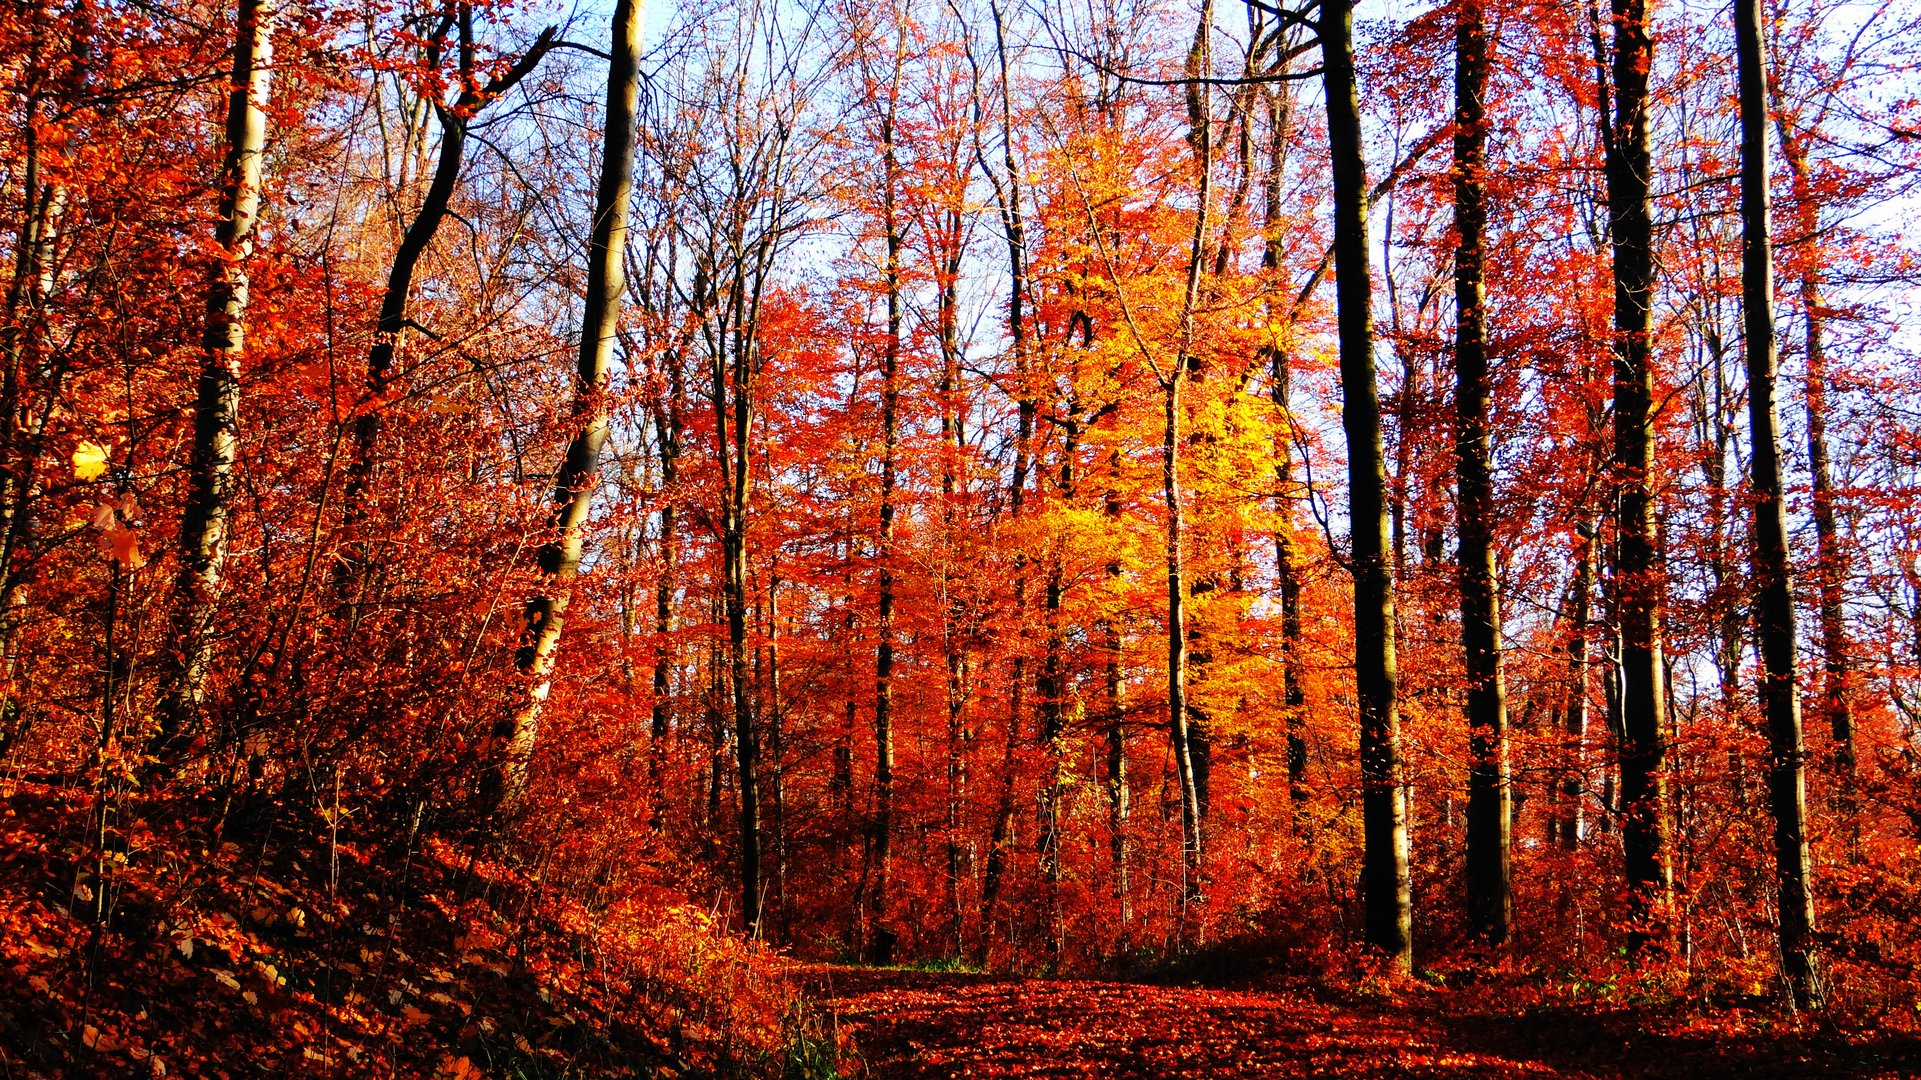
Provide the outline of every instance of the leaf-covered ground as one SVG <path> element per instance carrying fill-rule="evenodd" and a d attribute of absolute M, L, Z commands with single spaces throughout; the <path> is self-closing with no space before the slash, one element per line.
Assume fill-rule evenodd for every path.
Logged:
<path fill-rule="evenodd" d="M 30 783 L 0 787 L 0 1080 L 74 1080 L 97 1077 L 286 1077 L 451 1080 L 779 1075 L 787 983 L 761 951 L 719 931 L 704 915 L 670 903 L 608 902 L 592 910 L 438 837 L 384 844 L 328 830 L 297 808 L 270 802 L 224 816 L 192 799 L 122 798 L 106 845 L 99 844 L 97 793 L 78 786 Z"/>
<path fill-rule="evenodd" d="M 1022 1077 L 1638 1077 L 1907 1077 L 1921 1074 L 1921 1051 L 1912 1042 L 1864 1042 L 1728 1023 L 1705 1024 L 1678 1016 L 1623 1009 L 1502 1008 L 1496 996 L 1411 991 L 1390 1001 L 1339 1000 L 1307 990 L 1252 991 L 1082 980 L 1044 980 L 990 975 L 821 967 L 809 973 L 815 996 L 853 1036 L 862 1075 L 877 1078 Z"/>

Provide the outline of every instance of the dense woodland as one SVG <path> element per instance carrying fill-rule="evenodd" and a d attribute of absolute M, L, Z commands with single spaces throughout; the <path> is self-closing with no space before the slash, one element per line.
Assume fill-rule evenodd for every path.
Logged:
<path fill-rule="evenodd" d="M 801 962 L 1216 979 L 1263 971 L 1374 992 L 1488 979 L 1554 1000 L 1677 1001 L 1860 1032 L 1914 1029 L 1921 982 L 1921 247 L 1921 11 L 1910 4 L 1485 0 L 1357 7 L 1349 0 L 700 0 L 563 9 L 539 0 L 19 0 L 0 10 L 0 834 L 0 1060 L 7 1075 L 503 1075 L 832 1070 L 838 1035 L 785 972 Z"/>

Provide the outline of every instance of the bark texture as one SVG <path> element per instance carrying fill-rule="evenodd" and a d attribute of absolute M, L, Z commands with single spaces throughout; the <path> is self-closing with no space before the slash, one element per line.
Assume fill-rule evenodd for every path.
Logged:
<path fill-rule="evenodd" d="M 1754 619 L 1763 659 L 1763 691 L 1770 741 L 1769 790 L 1774 819 L 1779 946 L 1785 978 L 1799 1007 L 1817 1005 L 1821 998 L 1814 953 L 1815 914 L 1810 879 L 1811 859 L 1806 820 L 1805 753 L 1797 680 L 1796 619 L 1780 465 L 1778 412 L 1775 400 L 1777 367 L 1770 211 L 1770 156 L 1760 0 L 1737 0 L 1735 7 L 1741 132 L 1741 212 L 1743 228 L 1743 300 L 1751 438 L 1751 484 L 1754 507 Z"/>
<path fill-rule="evenodd" d="M 178 764 L 202 720 L 213 648 L 214 628 L 227 551 L 228 525 L 239 439 L 240 384 L 249 298 L 247 263 L 257 236 L 272 60 L 271 38 L 276 12 L 269 0 L 240 0 L 228 111 L 215 259 L 209 270 L 202 362 L 194 411 L 194 432 L 187 473 L 187 496 L 180 529 L 174 636 L 177 650 L 167 655 L 156 712 L 159 728 L 155 754 L 165 766 Z"/>
<path fill-rule="evenodd" d="M 1348 449 L 1356 669 L 1363 793 L 1365 938 L 1398 968 L 1408 970 L 1412 961 L 1412 918 L 1405 788 L 1402 781 L 1395 641 L 1395 607 L 1388 553 L 1389 515 L 1374 337 L 1366 178 L 1352 39 L 1353 8 L 1350 0 L 1322 0 L 1320 23 L 1334 197 L 1337 312 L 1344 427 Z"/>
<path fill-rule="evenodd" d="M 605 388 L 613 366 L 617 327 L 625 286 L 623 261 L 629 227 L 634 163 L 634 129 L 638 100 L 642 13 L 640 0 L 618 0 L 613 16 L 603 153 L 588 253 L 588 273 L 576 372 L 576 429 L 556 477 L 547 539 L 536 556 L 544 587 L 523 606 L 524 628 L 515 666 L 530 683 L 521 704 L 496 732 L 496 762 L 484 797 L 494 811 L 508 809 L 524 789 L 542 710 L 549 695 L 569 586 L 578 573 L 585 541 L 584 528 L 598 477 L 599 457 L 610 427 Z"/>
<path fill-rule="evenodd" d="M 1671 931 L 1672 879 L 1661 609 L 1665 578 L 1657 541 L 1651 476 L 1654 448 L 1650 321 L 1654 276 L 1648 83 L 1653 54 L 1646 0 L 1613 0 L 1612 86 L 1615 111 L 1607 142 L 1609 221 L 1615 287 L 1614 340 L 1614 479 L 1618 528 L 1615 557 L 1616 610 L 1620 636 L 1621 709 L 1620 794 L 1631 952 L 1666 948 Z"/>
<path fill-rule="evenodd" d="M 1463 0 L 1456 19 L 1456 132 L 1454 140 L 1455 222 L 1459 240 L 1455 262 L 1456 313 L 1456 457 L 1459 552 L 1458 579 L 1470 733 L 1466 857 L 1467 914 L 1471 932 L 1488 943 L 1501 944 L 1509 938 L 1512 917 L 1510 847 L 1512 813 L 1508 757 L 1506 694 L 1502 668 L 1501 610 L 1493 536 L 1494 514 L 1489 426 L 1490 372 L 1487 352 L 1483 237 L 1486 221 L 1484 182 L 1489 44 L 1480 0 Z"/>

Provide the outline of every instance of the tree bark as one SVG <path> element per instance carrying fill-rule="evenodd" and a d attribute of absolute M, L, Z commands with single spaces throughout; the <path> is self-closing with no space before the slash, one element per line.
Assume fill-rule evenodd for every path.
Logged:
<path fill-rule="evenodd" d="M 1824 675 L 1823 710 L 1831 736 L 1843 812 L 1851 816 L 1856 809 L 1856 749 L 1851 701 L 1853 677 L 1845 615 L 1846 588 L 1849 576 L 1849 559 L 1837 523 L 1828 436 L 1828 373 L 1824 331 L 1826 320 L 1820 282 L 1821 260 L 1818 255 L 1819 201 L 1809 174 L 1804 135 L 1792 131 L 1784 113 L 1776 122 L 1783 154 L 1787 163 L 1797 210 L 1798 229 L 1809 249 L 1800 260 L 1798 291 L 1804 319 L 1806 362 L 1804 396 L 1811 489 L 1810 494 L 1817 541 L 1815 573 Z"/>
<path fill-rule="evenodd" d="M 525 626 L 515 660 L 518 671 L 530 682 L 521 704 L 496 731 L 496 759 L 482 795 L 493 812 L 509 810 L 524 790 L 541 714 L 549 693 L 569 590 L 579 570 L 585 540 L 584 527 L 596 486 L 600 452 L 610 430 L 606 388 L 613 364 L 618 322 L 625 287 L 624 256 L 630 218 L 642 19 L 641 0 L 618 0 L 613 14 L 603 153 L 588 255 L 588 272 L 575 384 L 577 428 L 557 473 L 547 539 L 536 556 L 543 587 L 526 602 L 523 612 Z"/>
<path fill-rule="evenodd" d="M 947 733 L 945 847 L 950 934 L 955 956 L 962 955 L 965 945 L 965 914 L 962 898 L 966 851 L 962 829 L 966 779 L 966 752 L 971 738 L 966 723 L 970 623 L 970 605 L 951 593 L 955 562 L 961 550 L 959 456 L 964 442 L 962 348 L 959 338 L 959 278 L 964 250 L 963 211 L 957 204 L 945 212 L 941 242 L 945 249 L 942 279 L 939 284 L 937 321 L 942 364 L 938 390 L 941 442 L 942 529 L 947 552 L 941 580 Z"/>
<path fill-rule="evenodd" d="M 1343 423 L 1348 444 L 1356 674 L 1363 792 L 1365 938 L 1403 972 L 1411 968 L 1411 895 L 1405 791 L 1402 781 L 1395 645 L 1395 607 L 1388 561 L 1388 505 L 1374 341 L 1366 178 L 1353 52 L 1351 0 L 1323 0 L 1320 23 L 1335 210 L 1335 258 Z"/>
<path fill-rule="evenodd" d="M 1612 79 L 1615 113 L 1607 144 L 1609 218 L 1615 288 L 1614 337 L 1614 475 L 1618 526 L 1616 573 L 1622 680 L 1621 808 L 1630 930 L 1627 940 L 1630 953 L 1666 950 L 1671 934 L 1672 881 L 1661 619 L 1664 572 L 1656 542 L 1651 474 L 1654 454 L 1650 316 L 1654 277 L 1648 87 L 1653 49 L 1645 0 L 1613 0 L 1614 29 Z"/>
<path fill-rule="evenodd" d="M 1266 305 L 1270 399 L 1276 410 L 1280 427 L 1275 439 L 1276 512 L 1279 523 L 1274 532 L 1277 585 L 1281 600 L 1283 692 L 1287 777 L 1298 830 L 1304 823 L 1308 764 L 1299 560 L 1294 527 L 1294 477 L 1292 453 L 1296 430 L 1291 405 L 1293 311 L 1286 312 L 1277 327 L 1276 304 L 1271 298 Z M 1269 276 L 1268 290 L 1278 290 L 1286 226 L 1281 212 L 1286 158 L 1293 135 L 1293 92 L 1290 84 L 1281 84 L 1266 94 L 1270 122 L 1267 169 L 1263 184 L 1264 214 L 1262 267 Z M 1289 73 L 1290 63 L 1284 58 L 1277 68 L 1280 75 Z"/>
<path fill-rule="evenodd" d="M 1195 158 L 1197 203 L 1178 330 L 1178 351 L 1172 368 L 1160 373 L 1163 395 L 1162 492 L 1165 511 L 1164 551 L 1168 605 L 1167 632 L 1167 689 L 1169 726 L 1180 798 L 1182 842 L 1182 922 L 1184 927 L 1188 905 L 1199 902 L 1203 893 L 1202 803 L 1186 690 L 1189 637 L 1186 622 L 1184 560 L 1184 508 L 1180 478 L 1180 446 L 1181 390 L 1189 376 L 1194 334 L 1194 317 L 1199 306 L 1212 198 L 1212 127 L 1210 83 L 1213 2 L 1204 0 L 1187 64 L 1189 139 Z"/>
<path fill-rule="evenodd" d="M 1459 546 L 1458 579 L 1470 739 L 1470 767 L 1466 841 L 1467 913 L 1472 933 L 1490 944 L 1504 944 L 1510 935 L 1512 915 L 1510 854 L 1511 806 L 1500 604 L 1493 536 L 1494 514 L 1489 424 L 1490 377 L 1487 353 L 1483 238 L 1486 222 L 1484 185 L 1489 44 L 1480 0 L 1462 0 L 1457 14 L 1454 161 L 1456 250 L 1456 457 Z"/>
<path fill-rule="evenodd" d="M 1038 411 L 1030 381 L 1025 308 L 1028 287 L 1025 228 L 1020 175 L 1014 152 L 1011 111 L 1011 79 L 1002 14 L 997 3 L 989 5 L 994 17 L 1000 85 L 1004 183 L 993 178 L 1010 262 L 1008 328 L 1014 365 L 1017 424 L 1013 470 L 1009 488 L 1009 511 L 1017 521 L 1023 515 L 1032 457 L 1031 443 Z M 1012 614 L 1017 624 L 1017 646 L 1011 661 L 1008 714 L 1001 792 L 996 811 L 984 873 L 982 905 L 983 934 L 998 900 L 1005 868 L 1005 848 L 1014 813 L 1013 768 L 1024 701 L 1026 674 L 1026 556 L 1015 552 Z"/>
<path fill-rule="evenodd" d="M 15 683 L 20 658 L 17 637 L 25 586 L 32 573 L 30 539 L 47 426 L 55 410 L 70 362 L 66 351 L 48 347 L 46 304 L 54 286 L 60 215 L 65 203 L 65 188 L 41 177 L 38 93 L 28 95 L 23 125 L 22 210 L 12 277 L 5 302 L 4 373 L 0 375 L 0 507 L 0 758 L 24 736 L 28 726 Z"/>
<path fill-rule="evenodd" d="M 1743 307 L 1748 375 L 1754 533 L 1755 621 L 1763 657 L 1763 681 L 1770 742 L 1770 793 L 1775 825 L 1778 931 L 1784 975 L 1798 1007 L 1807 1008 L 1820 1003 L 1813 937 L 1815 923 L 1806 817 L 1805 756 L 1797 679 L 1796 619 L 1779 456 L 1779 428 L 1775 394 L 1777 373 L 1770 209 L 1767 92 L 1759 0 L 1735 0 L 1741 134 L 1741 212 L 1743 227 Z"/>
<path fill-rule="evenodd" d="M 877 568 L 875 744 L 874 814 L 870 842 L 874 868 L 871 898 L 875 925 L 883 935 L 887 911 L 893 825 L 894 766 L 893 705 L 895 575 L 893 561 L 900 360 L 903 328 L 900 255 L 903 237 L 896 216 L 896 190 L 899 178 L 894 109 L 899 92 L 902 56 L 897 51 L 890 96 L 881 119 L 882 167 L 882 201 L 885 254 L 884 272 L 887 309 L 887 326 L 882 359 L 882 447 Z M 883 963 L 891 962 L 891 954 L 876 958 Z"/>
<path fill-rule="evenodd" d="M 1595 528 L 1584 521 L 1578 527 L 1579 538 L 1575 577 L 1571 590 L 1572 607 L 1567 648 L 1568 684 L 1561 722 L 1566 739 L 1566 758 L 1560 790 L 1561 798 L 1556 832 L 1561 848 L 1576 850 L 1582 837 L 1587 774 L 1586 743 L 1589 715 L 1589 637 L 1595 569 Z"/>
<path fill-rule="evenodd" d="M 212 631 L 225 566 L 230 505 L 237 454 L 241 375 L 249 297 L 247 265 L 257 235 L 272 63 L 271 35 L 277 13 L 270 0 L 240 0 L 227 118 L 216 255 L 209 272 L 201 370 L 194 413 L 194 438 L 187 471 L 187 496 L 180 527 L 174 622 L 175 651 L 167 654 L 156 711 L 159 730 L 154 750 L 164 767 L 178 766 L 202 720 L 213 648 Z"/>
<path fill-rule="evenodd" d="M 1127 940 L 1132 923 L 1129 850 L 1127 831 L 1131 808 L 1129 768 L 1124 721 L 1126 711 L 1125 640 L 1118 616 L 1103 620 L 1103 646 L 1107 655 L 1103 671 L 1107 710 L 1105 755 L 1108 808 L 1109 849 L 1114 895 L 1117 902 L 1121 937 Z"/>
<path fill-rule="evenodd" d="M 659 829 L 666 804 L 664 769 L 674 714 L 672 683 L 678 657 L 672 637 L 675 627 L 675 599 L 678 587 L 677 565 L 680 555 L 679 518 L 677 505 L 685 394 L 682 356 L 677 352 L 665 359 L 671 366 L 666 400 L 657 405 L 654 418 L 659 450 L 663 499 L 659 517 L 660 570 L 655 584 L 654 645 L 649 766 L 654 798 L 653 825 Z"/>

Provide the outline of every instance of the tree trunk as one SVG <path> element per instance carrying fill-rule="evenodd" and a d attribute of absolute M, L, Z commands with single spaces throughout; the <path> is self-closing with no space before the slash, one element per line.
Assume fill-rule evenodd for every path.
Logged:
<path fill-rule="evenodd" d="M 1572 607 L 1567 648 L 1568 686 L 1562 721 L 1566 742 L 1566 758 L 1560 792 L 1562 797 L 1557 827 L 1559 843 L 1566 850 L 1577 850 L 1582 836 L 1587 769 L 1585 746 L 1589 716 L 1588 676 L 1590 647 L 1589 636 L 1595 566 L 1595 528 L 1586 522 L 1580 525 L 1575 579 L 1571 591 Z"/>
<path fill-rule="evenodd" d="M 677 506 L 684 394 L 683 358 L 677 353 L 667 358 L 671 366 L 667 399 L 657 407 L 654 419 L 659 447 L 663 500 L 660 512 L 659 537 L 660 570 L 655 585 L 655 653 L 652 677 L 649 767 L 654 799 L 653 825 L 659 829 L 666 802 L 664 771 L 674 712 L 672 683 L 677 657 L 672 637 L 675 627 L 675 598 L 678 586 L 677 564 L 680 556 L 679 518 Z"/>
<path fill-rule="evenodd" d="M 451 107 L 435 99 L 431 105 L 443 131 L 434 171 L 423 201 L 404 233 L 389 272 L 368 357 L 365 397 L 353 428 L 353 448 L 342 498 L 343 528 L 354 543 L 352 556 L 336 564 L 336 586 L 344 597 L 371 564 L 372 551 L 365 537 L 355 536 L 365 514 L 364 496 L 370 483 L 381 417 L 395 372 L 394 364 L 408 326 L 407 309 L 417 265 L 446 217 L 462 167 L 469 122 L 484 102 L 505 92 L 531 72 L 551 46 L 556 32 L 549 27 L 509 71 L 483 88 L 476 80 L 476 57 L 472 34 L 472 4 L 458 3 L 455 18 L 458 25 L 458 95 Z M 438 72 L 446 26 L 426 48 L 428 68 Z"/>
<path fill-rule="evenodd" d="M 772 880 L 772 906 L 776 913 L 774 938 L 784 943 L 790 939 L 791 910 L 786 893 L 789 847 L 786 795 L 784 705 L 782 697 L 780 643 L 781 637 L 779 590 L 782 583 L 776 566 L 770 566 L 765 609 L 765 702 L 763 714 L 768 735 L 769 838 L 774 857 Z"/>
<path fill-rule="evenodd" d="M 1192 354 L 1194 317 L 1199 305 L 1212 197 L 1212 127 L 1210 86 L 1212 1 L 1204 0 L 1187 63 L 1189 139 L 1195 157 L 1197 210 L 1192 234 L 1179 327 L 1178 353 L 1171 369 L 1161 373 L 1163 396 L 1162 492 L 1166 515 L 1164 541 L 1168 606 L 1167 633 L 1167 684 L 1168 714 L 1176 775 L 1180 790 L 1182 845 L 1182 919 L 1184 924 L 1188 905 L 1200 901 L 1203 892 L 1202 807 L 1186 693 L 1188 639 L 1184 569 L 1184 509 L 1180 481 L 1180 443 L 1181 389 L 1187 380 Z"/>
<path fill-rule="evenodd" d="M 1293 311 L 1286 313 L 1283 325 L 1276 326 L 1276 305 L 1271 298 L 1265 306 L 1270 341 L 1266 345 L 1270 371 L 1270 399 L 1276 409 L 1280 426 L 1275 442 L 1276 511 L 1279 524 L 1274 533 L 1277 587 L 1281 597 L 1283 690 L 1287 777 L 1298 830 L 1303 824 L 1308 793 L 1307 780 L 1308 750 L 1302 649 L 1301 588 L 1294 524 L 1294 477 L 1291 459 L 1296 428 L 1291 408 L 1291 360 Z M 1267 94 L 1270 124 L 1267 172 L 1262 186 L 1266 217 L 1263 230 L 1263 270 L 1272 277 L 1266 288 L 1278 289 L 1286 227 L 1281 212 L 1286 158 L 1293 133 L 1293 91 L 1284 83 Z M 1283 59 L 1278 70 L 1285 75 L 1291 66 Z"/>
<path fill-rule="evenodd" d="M 1511 817 L 1505 689 L 1502 667 L 1501 611 L 1493 537 L 1494 518 L 1489 423 L 1490 380 L 1486 338 L 1483 235 L 1486 222 L 1484 190 L 1486 126 L 1485 101 L 1489 68 L 1489 45 L 1480 0 L 1461 0 L 1456 33 L 1456 133 L 1454 139 L 1455 219 L 1459 240 L 1455 263 L 1457 319 L 1456 365 L 1456 455 L 1459 543 L 1459 588 L 1470 741 L 1470 767 L 1466 846 L 1467 912 L 1471 932 L 1490 944 L 1506 943 L 1512 920 L 1510 864 Z"/>
<path fill-rule="evenodd" d="M 884 244 L 887 327 L 882 360 L 882 464 L 880 480 L 876 669 L 874 727 L 876 749 L 874 803 L 870 848 L 874 866 L 871 898 L 876 935 L 891 935 L 882 925 L 887 916 L 893 822 L 894 746 L 892 724 L 893 699 L 895 576 L 893 571 L 899 369 L 903 328 L 900 256 L 902 236 L 896 217 L 896 190 L 899 172 L 894 126 L 894 106 L 891 97 L 881 122 Z M 892 93 L 898 97 L 902 58 L 897 52 Z M 878 958 L 878 962 L 891 963 L 891 954 Z"/>
<path fill-rule="evenodd" d="M 1038 687 L 1040 702 L 1040 741 L 1047 764 L 1041 801 L 1038 846 L 1047 888 L 1047 944 L 1050 956 L 1057 959 L 1064 945 L 1060 894 L 1063 874 L 1062 851 L 1062 813 L 1066 790 L 1062 763 L 1067 750 L 1063 715 L 1068 682 L 1065 667 L 1066 631 L 1061 614 L 1066 586 L 1061 554 L 1058 549 L 1050 552 L 1044 602 L 1045 647 Z M 1078 406 L 1070 398 L 1055 492 L 1063 505 L 1071 506 L 1076 495 L 1078 481 L 1075 466 L 1079 450 Z"/>
<path fill-rule="evenodd" d="M 1363 792 L 1365 937 L 1401 971 L 1411 968 L 1411 899 L 1405 791 L 1402 781 L 1395 645 L 1395 607 L 1388 561 L 1388 506 L 1374 342 L 1366 180 L 1353 52 L 1351 0 L 1323 0 L 1320 22 L 1335 208 L 1335 257 L 1343 420 L 1348 445 L 1356 671 Z"/>
<path fill-rule="evenodd" d="M 746 355 L 747 342 L 736 338 L 731 426 L 727 421 L 727 394 L 725 370 L 721 358 L 715 361 L 716 434 L 722 445 L 724 598 L 732 682 L 732 707 L 738 775 L 741 908 L 743 927 L 751 938 L 761 933 L 762 904 L 758 728 L 748 666 L 746 512 L 751 489 L 752 359 Z M 730 426 L 732 437 L 732 463 L 724 462 Z"/>
<path fill-rule="evenodd" d="M 1011 79 L 1001 11 L 993 4 L 1001 97 L 1001 127 L 1005 181 L 995 184 L 1010 265 L 1008 326 L 1015 371 L 1017 426 L 1013 471 L 1009 489 L 1009 510 L 1014 519 L 1022 517 L 1032 456 L 1031 443 L 1038 411 L 1029 379 L 1026 317 L 1027 279 L 1026 243 L 1019 169 L 1015 159 L 1011 115 Z M 1013 767 L 1023 706 L 1026 674 L 1025 642 L 1026 558 L 1020 551 L 1015 552 L 1012 613 L 1016 622 L 1018 643 L 1011 662 L 1008 717 L 1001 792 L 991 835 L 983 882 L 982 919 L 984 936 L 1001 888 L 1006 856 L 1004 847 L 1011 828 L 1014 809 Z"/>
<path fill-rule="evenodd" d="M 1616 564 L 1617 609 L 1621 638 L 1622 696 L 1621 805 L 1631 953 L 1666 950 L 1671 933 L 1672 882 L 1661 622 L 1664 571 L 1656 543 L 1651 478 L 1655 445 L 1651 423 L 1653 386 L 1649 325 L 1654 276 L 1648 86 L 1653 50 L 1645 0 L 1613 0 L 1614 35 L 1612 67 L 1615 114 L 1607 145 L 1609 215 L 1615 289 L 1614 340 L 1614 475 L 1618 525 Z"/>
<path fill-rule="evenodd" d="M 1851 702 L 1853 677 L 1845 615 L 1845 595 L 1850 563 L 1837 525 L 1828 440 L 1827 373 L 1824 303 L 1820 288 L 1819 201 L 1809 174 L 1804 136 L 1791 130 L 1784 113 L 1778 121 L 1780 141 L 1792 182 L 1800 233 L 1810 250 L 1801 257 L 1798 289 L 1804 320 L 1807 369 L 1804 386 L 1812 510 L 1817 540 L 1815 572 L 1824 674 L 1823 709 L 1832 740 L 1842 811 L 1851 817 L 1856 809 L 1856 752 Z"/>
<path fill-rule="evenodd" d="M 249 298 L 247 264 L 257 234 L 272 61 L 271 35 L 276 13 L 270 0 L 240 0 L 227 119 L 216 258 L 210 269 L 192 451 L 188 462 L 187 495 L 180 530 L 174 625 L 175 651 L 167 655 L 156 712 L 160 728 L 155 753 L 167 767 L 179 764 L 202 718 L 213 648 L 212 629 L 225 563 L 233 474 L 238 452 L 239 379 L 245 355 L 245 327 Z"/>
<path fill-rule="evenodd" d="M 569 591 L 582 559 L 585 522 L 596 485 L 600 453 L 610 428 L 606 389 L 613 363 L 617 327 L 625 286 L 623 263 L 630 216 L 642 17 L 639 0 L 618 0 L 613 15 L 603 154 L 588 256 L 588 274 L 576 375 L 576 429 L 556 477 L 548 538 L 536 556 L 544 587 L 527 601 L 523 614 L 525 624 L 515 666 L 530 682 L 522 703 L 495 733 L 501 744 L 483 796 L 495 812 L 511 808 L 524 789 L 542 708 L 548 696 Z"/>
<path fill-rule="evenodd" d="M 1105 620 L 1103 645 L 1107 655 L 1104 671 L 1105 690 L 1108 715 L 1106 726 L 1106 789 L 1108 801 L 1110 859 L 1122 940 L 1128 940 L 1131 926 L 1131 904 L 1129 850 L 1127 832 L 1130 813 L 1130 786 L 1124 717 L 1126 711 L 1125 642 L 1119 618 Z"/>
<path fill-rule="evenodd" d="M 65 350 L 48 348 L 46 302 L 53 291 L 59 216 L 66 200 L 63 186 L 41 179 L 38 96 L 28 97 L 24 122 L 22 175 L 23 209 L 5 312 L 4 374 L 0 376 L 0 499 L 0 758 L 24 736 L 28 722 L 21 717 L 21 700 L 15 693 L 19 654 L 16 636 L 24 588 L 33 568 L 27 552 L 47 426 L 53 414 L 70 361 Z"/>
<path fill-rule="evenodd" d="M 1771 759 L 1769 785 L 1775 824 L 1778 930 L 1784 974 L 1798 1008 L 1818 1005 L 1821 995 L 1815 968 L 1813 903 L 1805 799 L 1805 755 L 1797 678 L 1796 621 L 1780 467 L 1776 385 L 1776 355 L 1770 210 L 1767 94 L 1759 0 L 1736 0 L 1736 23 L 1741 132 L 1741 211 L 1743 226 L 1743 301 L 1749 392 L 1754 531 L 1755 622 L 1762 649 Z"/>
<path fill-rule="evenodd" d="M 937 315 L 942 364 L 938 393 L 940 407 L 942 524 L 947 553 L 942 575 L 947 735 L 945 845 L 950 934 L 955 956 L 961 956 L 965 947 L 965 916 L 962 898 L 965 854 L 962 811 L 966 785 L 966 752 L 970 739 L 966 726 L 969 620 L 969 606 L 949 592 L 960 544 L 958 455 L 964 442 L 962 348 L 959 339 L 959 277 L 963 246 L 963 217 L 959 207 L 948 210 L 944 238 L 948 246 L 944 280 L 940 283 Z"/>

